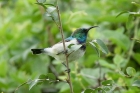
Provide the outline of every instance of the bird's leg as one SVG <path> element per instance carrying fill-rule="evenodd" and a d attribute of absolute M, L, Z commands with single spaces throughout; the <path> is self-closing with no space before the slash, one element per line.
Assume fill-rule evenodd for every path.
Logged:
<path fill-rule="evenodd" d="M 67 50 L 60 52 L 55 55 L 63 54 L 61 53 L 66 54 L 68 53 L 68 50 Z"/>
<path fill-rule="evenodd" d="M 62 64 L 68 69 L 64 70 L 68 73 L 70 73 L 71 70 L 67 67 L 67 65 L 63 62 Z"/>
<path fill-rule="evenodd" d="M 68 52 L 68 50 L 63 51 L 64 54 L 67 54 Z"/>
<path fill-rule="evenodd" d="M 69 69 L 66 64 L 63 62 L 61 63 L 68 69 L 64 70 L 68 73 L 70 73 L 71 69 L 70 71 L 70 67 Z M 73 51 L 69 54 L 67 54 L 67 58 L 71 53 L 75 52 Z M 66 49 L 65 53 L 69 52 L 67 51 Z"/>
<path fill-rule="evenodd" d="M 74 52 L 73 50 L 72 52 L 67 55 L 68 56 Z"/>
<path fill-rule="evenodd" d="M 70 70 L 67 65 L 63 62 L 61 63 L 68 69 L 64 70 L 68 73 L 70 73 Z M 69 50 L 64 50 L 62 53 L 67 55 L 68 51 Z"/>

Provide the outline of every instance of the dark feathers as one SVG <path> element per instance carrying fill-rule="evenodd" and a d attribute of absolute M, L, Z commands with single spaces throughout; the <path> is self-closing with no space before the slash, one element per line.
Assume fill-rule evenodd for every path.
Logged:
<path fill-rule="evenodd" d="M 45 49 L 31 49 L 32 53 L 34 54 L 38 54 L 43 53 L 43 50 Z"/>

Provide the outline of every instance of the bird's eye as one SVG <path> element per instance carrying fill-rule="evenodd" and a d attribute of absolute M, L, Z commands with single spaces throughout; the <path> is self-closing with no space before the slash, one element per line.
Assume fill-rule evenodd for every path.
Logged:
<path fill-rule="evenodd" d="M 87 29 L 83 29 L 84 33 L 86 30 Z"/>

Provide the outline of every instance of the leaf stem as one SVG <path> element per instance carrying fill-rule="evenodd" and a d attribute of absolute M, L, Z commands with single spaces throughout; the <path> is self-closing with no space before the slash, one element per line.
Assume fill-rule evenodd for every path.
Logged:
<path fill-rule="evenodd" d="M 63 30 L 62 25 L 60 14 L 59 7 L 58 6 L 58 2 L 56 5 L 56 8 L 58 16 L 59 25 L 57 25 L 60 31 L 63 43 L 64 52 L 65 50 L 66 52 L 66 47 L 65 43 Z M 73 88 L 71 80 L 70 72 L 66 73 L 68 74 L 68 79 L 66 80 L 70 87 L 70 93 L 74 93 L 73 90 Z M 66 59 L 66 63 L 67 69 L 69 69 L 68 56 L 67 52 L 66 54 L 65 52 Z"/>
<path fill-rule="evenodd" d="M 27 81 L 23 83 L 16 88 L 13 93 L 17 93 L 15 92 L 22 86 L 28 83 L 30 81 Z"/>

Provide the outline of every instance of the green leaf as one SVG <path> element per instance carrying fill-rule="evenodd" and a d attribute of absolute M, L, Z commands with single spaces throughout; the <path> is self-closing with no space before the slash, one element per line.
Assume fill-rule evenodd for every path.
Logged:
<path fill-rule="evenodd" d="M 101 51 L 106 54 L 110 53 L 109 52 L 107 47 L 102 40 L 98 39 L 96 39 L 91 42 L 96 42 L 99 46 Z"/>
<path fill-rule="evenodd" d="M 133 86 L 140 87 L 140 80 L 135 80 L 132 85 Z"/>
<path fill-rule="evenodd" d="M 52 17 L 53 18 L 51 14 L 47 12 L 45 12 L 45 16 L 50 17 Z"/>
<path fill-rule="evenodd" d="M 59 82 L 57 86 L 60 90 L 59 93 L 69 93 L 69 85 L 67 83 L 63 83 L 61 82 L 60 83 Z"/>
<path fill-rule="evenodd" d="M 43 75 L 40 75 L 38 79 L 32 80 L 28 82 L 29 86 L 29 90 L 36 85 L 41 84 L 44 82 L 50 83 L 53 83 L 51 82 L 57 79 L 55 78 L 54 74 L 50 73 L 46 74 L 48 75 L 41 74 Z M 49 81 L 50 82 L 48 82 L 48 81 Z"/>
<path fill-rule="evenodd" d="M 75 44 L 71 46 L 71 50 L 72 52 L 77 50 L 83 45 L 75 45 Z"/>
<path fill-rule="evenodd" d="M 41 79 L 34 79 L 36 80 L 32 80 L 28 82 L 29 86 L 29 90 L 33 87 L 39 83 L 43 82 L 39 80 Z"/>
<path fill-rule="evenodd" d="M 93 89 L 87 89 L 83 92 L 86 93 L 93 93 Z"/>
<path fill-rule="evenodd" d="M 128 13 L 128 11 L 123 11 L 119 13 L 116 17 L 118 17 L 123 14 L 126 13 Z"/>
<path fill-rule="evenodd" d="M 54 11 L 56 10 L 56 7 L 52 6 L 51 6 L 47 8 L 45 14 L 46 17 L 50 17 L 53 19 L 51 20 L 55 20 L 55 22 L 57 17 Z M 48 19 L 49 18 L 47 18 L 47 19 Z"/>
<path fill-rule="evenodd" d="M 140 7 L 140 3 L 132 2 L 131 1 L 132 4 L 138 7 Z"/>
<path fill-rule="evenodd" d="M 112 43 L 117 45 L 117 46 L 122 48 L 123 50 L 127 51 L 128 50 L 130 46 L 130 42 L 129 38 L 125 35 L 123 31 L 125 30 L 122 28 L 118 28 L 118 29 L 114 31 L 115 30 L 107 30 L 103 32 L 103 34 L 107 39 L 111 40 Z"/>
<path fill-rule="evenodd" d="M 120 13 L 115 17 L 117 17 L 125 13 L 128 13 L 129 15 L 140 16 L 140 13 L 138 12 L 132 12 L 128 11 L 124 11 Z"/>
<path fill-rule="evenodd" d="M 72 48 L 70 47 L 76 44 L 71 44 L 67 47 L 70 48 Z"/>
<path fill-rule="evenodd" d="M 0 79 L 0 87 L 3 88 L 1 87 L 5 88 L 8 88 L 8 84 L 7 84 L 6 80 Z"/>
<path fill-rule="evenodd" d="M 100 52 L 98 48 L 98 46 L 96 42 L 89 42 L 91 46 L 92 44 L 93 47 L 96 51 L 98 55 L 99 58 L 100 56 Z"/>
<path fill-rule="evenodd" d="M 39 76 L 39 79 L 47 79 L 48 78 L 47 75 L 42 74 L 42 75 Z"/>
<path fill-rule="evenodd" d="M 45 3 L 47 1 L 45 0 L 37 0 L 38 3 Z"/>
<path fill-rule="evenodd" d="M 129 76 L 134 76 L 136 74 L 136 70 L 132 67 L 127 67 L 126 71 Z"/>
<path fill-rule="evenodd" d="M 47 8 L 47 12 L 50 13 L 54 12 L 56 9 L 56 7 L 52 6 L 51 6 Z"/>
<path fill-rule="evenodd" d="M 104 90 L 100 87 L 99 87 L 94 90 Z"/>
<path fill-rule="evenodd" d="M 106 80 L 102 82 L 102 85 L 107 86 L 112 86 L 114 82 L 113 80 Z"/>
<path fill-rule="evenodd" d="M 56 7 L 55 6 L 54 4 L 47 4 L 49 3 L 43 5 L 48 5 Z"/>
<path fill-rule="evenodd" d="M 0 70 L 1 68 L 0 73 L 0 77 L 5 77 L 7 74 L 8 70 L 8 66 L 6 61 L 1 59 L 0 66 Z"/>
<path fill-rule="evenodd" d="M 40 3 L 34 3 L 41 6 L 45 9 L 47 8 L 44 4 Z"/>
<path fill-rule="evenodd" d="M 140 16 L 140 12 L 127 12 L 131 15 L 138 16 Z"/>
<path fill-rule="evenodd" d="M 128 76 L 123 73 L 125 72 L 119 71 L 119 74 L 123 76 Z"/>
<path fill-rule="evenodd" d="M 140 40 L 136 38 L 130 38 L 135 40 L 137 40 L 135 41 L 140 43 Z"/>
<path fill-rule="evenodd" d="M 140 59 L 139 61 L 140 57 L 140 53 L 135 52 L 133 55 L 133 57 L 136 61 L 139 65 L 140 63 Z"/>
<path fill-rule="evenodd" d="M 100 59 L 99 61 L 100 65 L 106 67 L 110 69 L 114 69 L 115 71 L 116 67 L 115 65 L 110 63 L 107 61 Z"/>
<path fill-rule="evenodd" d="M 134 17 L 133 16 L 132 14 L 129 14 L 128 19 L 126 23 L 126 27 L 128 28 L 132 28 L 130 23 L 132 22 Z"/>
<path fill-rule="evenodd" d="M 120 67 L 122 62 L 124 62 L 124 58 L 120 55 L 116 54 L 114 58 L 113 57 L 113 62 L 118 66 Z"/>
<path fill-rule="evenodd" d="M 56 80 L 56 78 L 54 74 L 52 73 L 48 73 L 47 75 L 48 79 L 52 80 Z"/>
<path fill-rule="evenodd" d="M 102 68 L 102 73 L 98 73 L 101 71 L 99 70 L 101 69 L 97 68 L 92 69 L 94 68 L 90 69 L 92 68 L 85 68 L 81 69 L 80 73 L 84 80 L 91 85 L 95 85 L 98 84 L 97 78 L 98 79 L 99 78 L 103 78 L 103 77 L 104 74 L 102 74 L 107 72 L 106 69 Z"/>

